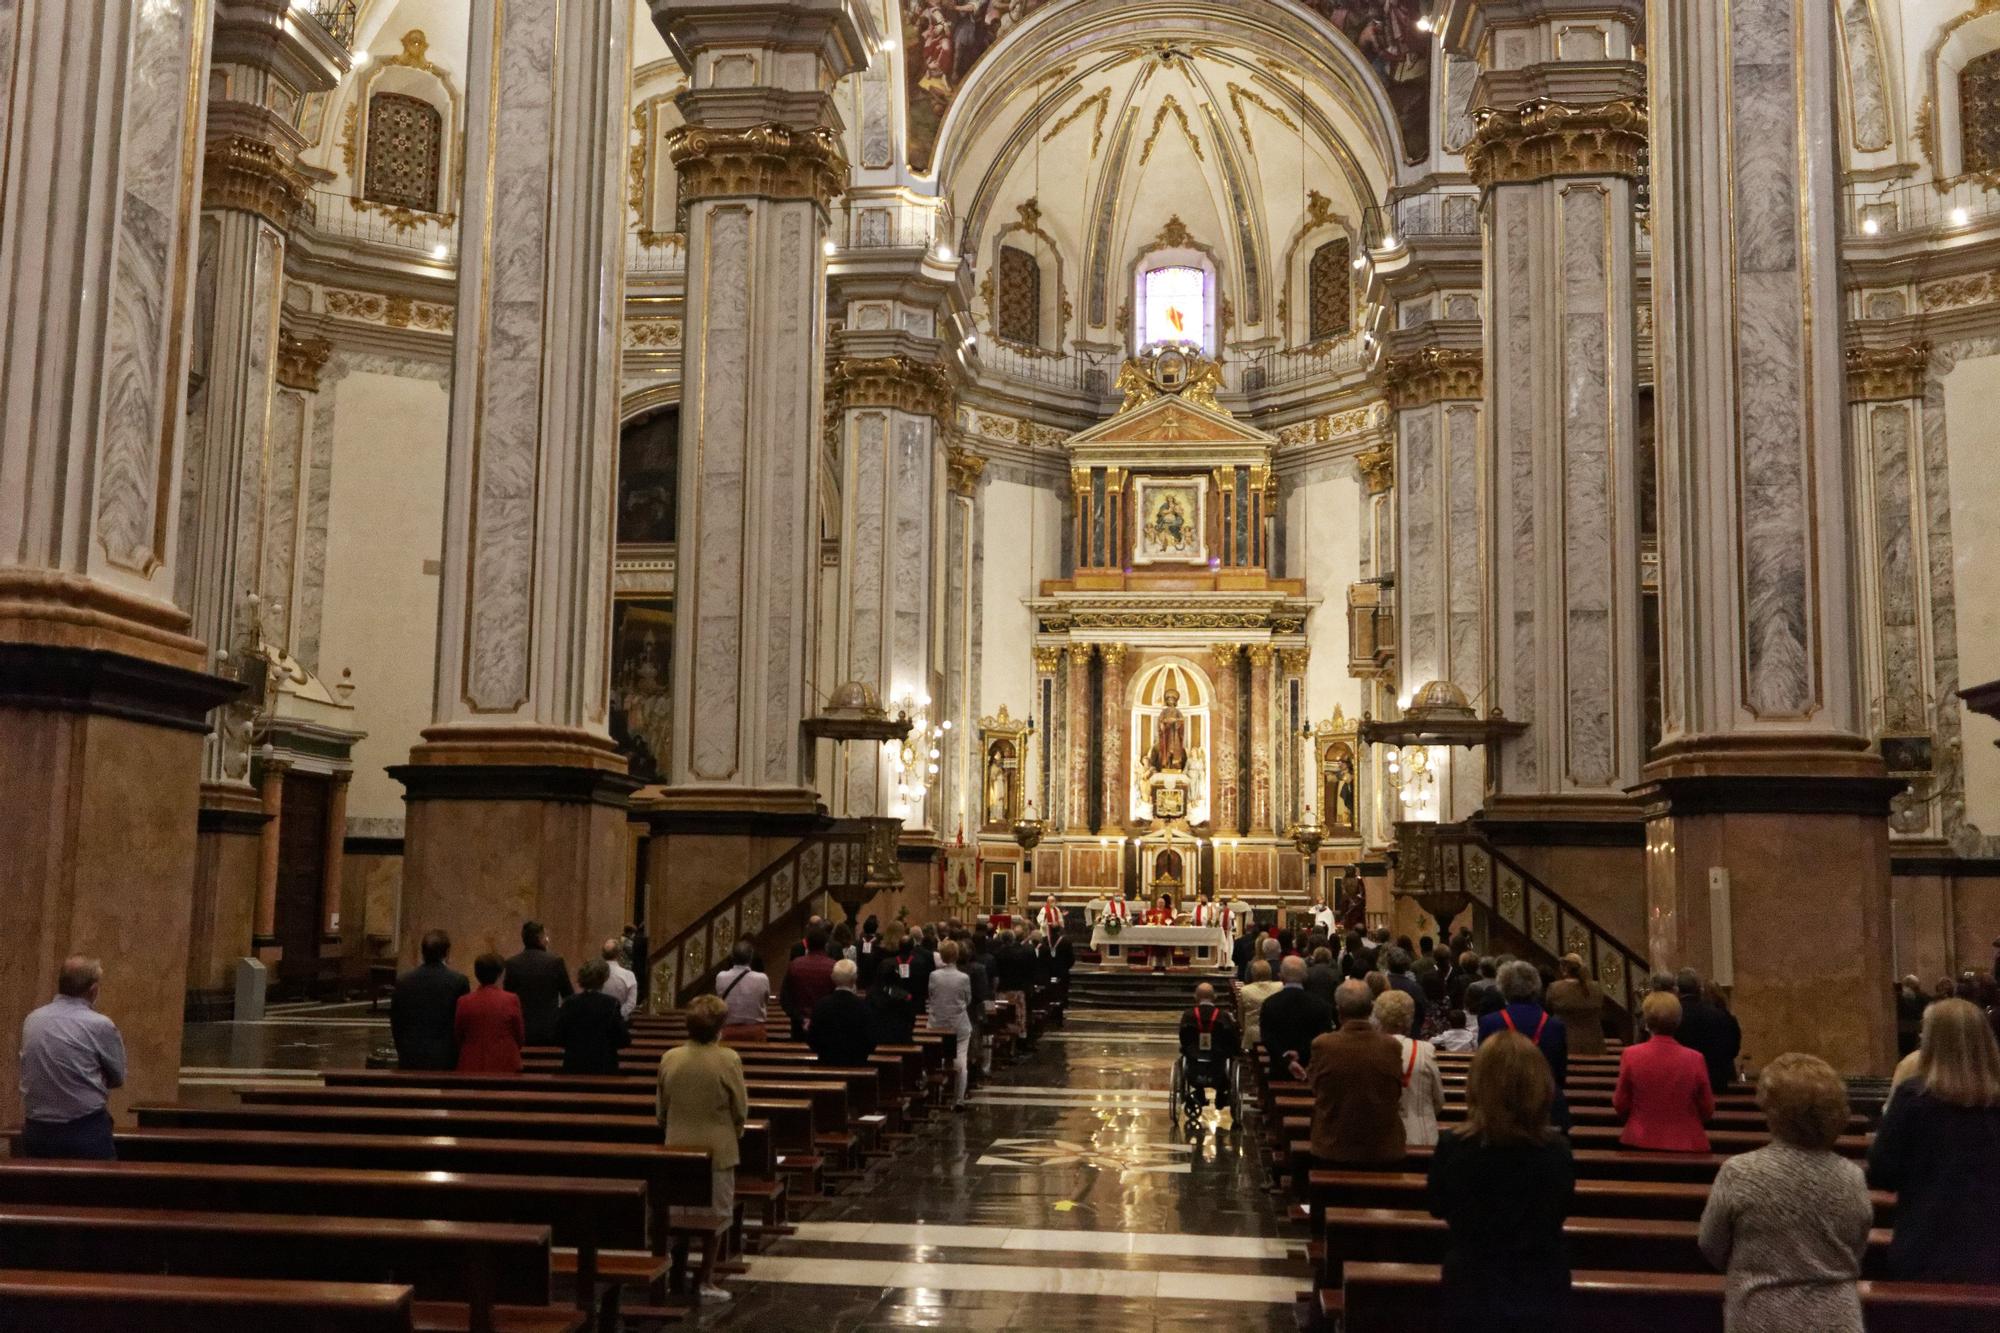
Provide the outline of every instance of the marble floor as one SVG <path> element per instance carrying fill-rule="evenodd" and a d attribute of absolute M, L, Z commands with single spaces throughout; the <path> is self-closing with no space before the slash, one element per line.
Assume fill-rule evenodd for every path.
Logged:
<path fill-rule="evenodd" d="M 1293 1330 L 1293 1297 L 1309 1284 L 1302 1240 L 1287 1234 L 1259 1177 L 1254 1138 L 1213 1109 L 1192 1138 L 1174 1126 L 1168 1103 L 1175 1046 L 1171 1015 L 1084 1011 L 974 1093 L 968 1111 L 939 1117 L 885 1161 L 801 1218 L 797 1234 L 750 1258 L 747 1273 L 728 1282 L 736 1299 L 702 1314 L 699 1328 L 842 1333 L 911 1328 L 1064 1331 Z M 273 1012 L 262 1024 L 191 1025 L 184 1050 L 183 1089 L 186 1100 L 227 1100 L 242 1083 L 308 1080 L 315 1069 L 359 1064 L 388 1037 L 386 1018 L 363 1005 Z"/>

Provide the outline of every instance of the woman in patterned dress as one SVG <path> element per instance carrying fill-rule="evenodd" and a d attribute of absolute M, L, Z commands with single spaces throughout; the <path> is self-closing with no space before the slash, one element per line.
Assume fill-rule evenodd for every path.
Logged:
<path fill-rule="evenodd" d="M 1728 1158 L 1719 1170 L 1701 1220 L 1699 1246 L 1711 1263 L 1726 1270 L 1725 1327 L 1728 1333 L 1864 1333 L 1857 1285 L 1874 1213 L 1861 1167 L 1832 1148 L 1848 1122 L 1849 1104 L 1842 1080 L 1824 1060 L 1797 1052 L 1776 1057 L 1759 1078 L 1757 1098 L 1769 1121 L 1773 1143 L 1764 1149 Z"/>

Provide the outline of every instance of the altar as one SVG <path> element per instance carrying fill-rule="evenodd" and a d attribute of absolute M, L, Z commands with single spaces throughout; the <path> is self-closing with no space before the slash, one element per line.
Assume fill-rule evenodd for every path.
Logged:
<path fill-rule="evenodd" d="M 1107 931 L 1105 922 L 1100 920 L 1093 929 L 1091 946 L 1107 966 L 1122 966 L 1129 963 L 1132 950 L 1149 951 L 1155 948 L 1187 953 L 1196 966 L 1219 969 L 1230 965 L 1232 940 L 1220 927 L 1184 925 L 1128 925 L 1115 934 Z"/>

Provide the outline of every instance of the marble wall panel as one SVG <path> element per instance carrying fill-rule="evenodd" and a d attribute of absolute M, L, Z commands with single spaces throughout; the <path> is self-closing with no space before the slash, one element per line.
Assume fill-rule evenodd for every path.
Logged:
<path fill-rule="evenodd" d="M 721 297 L 705 302 L 706 323 L 700 334 L 705 350 L 699 353 L 703 377 L 695 474 L 692 478 L 694 548 L 690 685 L 694 703 L 688 720 L 690 777 L 716 782 L 737 776 L 742 702 L 740 695 L 742 677 L 745 501 L 751 318 L 747 301 Z M 705 292 L 750 294 L 751 216 L 741 205 L 713 206 L 706 225 L 703 286 Z"/>
<path fill-rule="evenodd" d="M 894 598 L 891 649 L 895 670 L 910 675 L 912 687 L 920 693 L 929 691 L 931 669 L 928 626 L 932 584 L 932 478 L 931 421 L 924 417 L 900 416 L 896 424 L 894 489 L 896 504 L 891 590 Z"/>
<path fill-rule="evenodd" d="M 869 169 L 884 169 L 893 165 L 893 144 L 891 88 L 888 80 L 889 62 L 880 62 L 880 74 L 872 73 L 861 83 L 860 166 Z"/>
<path fill-rule="evenodd" d="M 266 596 L 266 636 L 273 643 L 290 645 L 294 622 L 295 579 L 301 512 L 301 486 L 308 468 L 306 427 L 310 416 L 309 396 L 294 389 L 279 389 L 273 396 L 270 418 L 266 507 L 266 529 L 261 584 Z"/>
<path fill-rule="evenodd" d="M 823 301 L 818 275 L 816 204 L 795 202 L 778 205 L 771 270 L 773 314 L 764 327 L 770 356 L 764 367 L 791 390 L 776 395 L 769 423 L 770 434 L 757 453 L 764 479 L 766 558 L 760 570 L 765 605 L 762 782 L 785 787 L 802 782 L 797 721 L 809 710 L 804 688 L 807 641 L 814 603 L 812 576 L 818 567 L 816 451 L 791 443 L 819 438 L 819 368 L 815 344 Z"/>
<path fill-rule="evenodd" d="M 1911 442 L 1911 409 L 1904 404 L 1879 405 L 1870 410 L 1868 435 L 1875 474 L 1876 542 L 1882 640 L 1884 704 L 1889 724 L 1902 726 L 1921 719 L 1923 687 L 1918 607 L 1919 593 L 1913 562 L 1910 450 Z"/>
<path fill-rule="evenodd" d="M 2000 856 L 2000 786 L 1993 781 L 1998 751 L 1985 743 L 1993 729 L 1975 717 L 1969 732 L 1964 707 L 1956 696 L 1959 688 L 1995 677 L 1993 644 L 2000 641 L 1992 598 L 1970 590 L 1961 605 L 1960 570 L 1966 570 L 1971 590 L 1982 586 L 1982 574 L 1996 566 L 1982 520 L 1996 490 L 1990 451 L 1981 448 L 1999 405 L 1989 387 L 1997 381 L 1989 369 L 2000 356 L 2000 338 L 1980 337 L 1941 343 L 1933 350 L 1933 376 L 1926 382 L 1922 416 L 1922 470 L 1933 647 L 1932 681 L 1939 751 L 1947 764 L 1946 787 L 1940 810 L 1944 833 L 1959 856 Z"/>
<path fill-rule="evenodd" d="M 1403 608 L 1402 674 L 1408 691 L 1437 676 L 1442 667 L 1439 633 L 1438 599 L 1442 597 L 1443 556 L 1437 511 L 1440 487 L 1436 410 L 1431 407 L 1399 412 L 1400 476 L 1397 490 L 1401 504 L 1402 554 L 1399 575 L 1399 601 Z"/>
<path fill-rule="evenodd" d="M 1855 146 L 1864 151 L 1876 151 L 1891 147 L 1889 98 L 1880 39 L 1875 27 L 1870 0 L 1843 0 L 1841 23 L 1846 56 L 1851 128 Z"/>
<path fill-rule="evenodd" d="M 1603 787 L 1615 777 L 1612 706 L 1614 685 L 1611 634 L 1614 573 L 1609 365 L 1608 290 L 1612 252 L 1608 196 L 1602 186 L 1579 184 L 1564 188 L 1560 200 L 1563 409 L 1561 441 L 1564 651 L 1565 762 L 1569 779 L 1586 786 Z"/>
<path fill-rule="evenodd" d="M 1537 342 L 1533 236 L 1541 215 L 1525 191 L 1515 191 L 1493 233 L 1493 265 L 1514 299 L 1494 302 L 1499 429 L 1496 439 L 1496 468 L 1504 473 L 1495 519 L 1499 548 L 1507 562 L 1498 579 L 1506 590 L 1495 613 L 1502 618 L 1500 656 L 1512 678 L 1503 704 L 1516 720 L 1533 722 L 1537 718 L 1539 602 L 1536 487 L 1536 363 L 1529 351 Z M 1519 744 L 1507 748 L 1505 762 L 1510 779 L 1531 790 L 1541 774 L 1535 746 Z"/>
<path fill-rule="evenodd" d="M 884 412 L 870 411 L 853 415 L 850 439 L 852 452 L 850 479 L 854 497 L 848 534 L 850 664 L 853 678 L 875 685 L 887 699 L 888 684 L 883 649 L 885 574 L 884 552 L 887 487 L 883 472 L 888 446 L 889 420 Z"/>

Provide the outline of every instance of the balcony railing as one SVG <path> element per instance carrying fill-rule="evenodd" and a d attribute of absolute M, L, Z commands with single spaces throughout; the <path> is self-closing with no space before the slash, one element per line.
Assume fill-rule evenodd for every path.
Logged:
<path fill-rule="evenodd" d="M 1233 383 L 1245 392 L 1260 392 L 1319 383 L 1366 372 L 1368 366 L 1362 341 L 1357 334 L 1335 342 L 1294 349 L 1274 349 L 1249 353 L 1240 363 Z"/>
<path fill-rule="evenodd" d="M 444 215 L 397 208 L 361 201 L 335 191 L 315 190 L 311 228 L 321 236 L 354 242 L 416 260 L 454 263 L 457 249 L 457 221 Z"/>
<path fill-rule="evenodd" d="M 1479 201 L 1477 194 L 1427 192 L 1368 209 L 1363 220 L 1363 244 L 1370 250 L 1391 248 L 1408 240 L 1475 239 L 1480 235 Z"/>
<path fill-rule="evenodd" d="M 1890 185 L 1856 184 L 1847 189 L 1844 222 L 1848 241 L 1886 240 L 1907 236 L 1935 236 L 1946 240 L 1953 234 L 2000 220 L 2000 190 L 1987 178 L 1968 174 L 1939 184 L 1925 182 Z"/>
<path fill-rule="evenodd" d="M 323 29 L 343 50 L 352 50 L 357 21 L 358 7 L 357 0 L 306 0 L 306 3 L 295 3 L 293 7 L 300 10 Z"/>
<path fill-rule="evenodd" d="M 1075 351 L 1059 355 L 1036 355 L 1008 343 L 991 338 L 981 338 L 977 348 L 979 364 L 984 372 L 1033 386 L 1101 397 L 1112 393 L 1122 360 L 1117 353 L 1098 351 Z"/>

